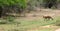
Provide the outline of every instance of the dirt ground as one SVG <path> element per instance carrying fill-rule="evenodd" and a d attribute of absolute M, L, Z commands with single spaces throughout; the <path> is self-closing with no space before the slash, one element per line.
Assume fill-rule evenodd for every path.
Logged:
<path fill-rule="evenodd" d="M 39 9 L 35 11 L 30 13 L 26 13 L 26 17 L 22 19 L 34 20 L 32 19 L 37 19 L 38 17 L 38 19 L 42 18 L 43 15 L 48 15 L 53 17 L 57 17 L 60 16 L 60 10 L 56 9 Z M 35 31 L 39 30 L 39 26 L 38 28 L 34 28 L 30 30 L 27 31 Z M 47 25 L 49 26 L 44 26 L 42 27 L 48 28 L 53 27 L 51 28 L 56 27 L 58 26 L 51 26 Z M 60 29 L 57 28 L 55 31 L 60 31 Z M 41 27 L 40 26 L 40 28 L 41 28 Z"/>
<path fill-rule="evenodd" d="M 38 11 L 38 9 L 35 11 L 30 13 L 26 13 L 26 17 L 22 19 L 30 19 L 28 20 L 39 18 L 39 19 L 43 17 L 41 16 L 48 15 L 54 17 L 52 18 L 60 16 L 60 10 L 56 9 L 39 9 Z"/>

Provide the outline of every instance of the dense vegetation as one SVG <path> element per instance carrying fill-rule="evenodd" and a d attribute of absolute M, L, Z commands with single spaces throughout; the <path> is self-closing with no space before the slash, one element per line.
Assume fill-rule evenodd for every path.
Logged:
<path fill-rule="evenodd" d="M 50 20 L 48 19 L 48 20 L 46 19 L 46 22 L 43 17 L 42 18 L 39 16 L 41 12 L 41 14 L 44 14 L 45 12 L 49 13 L 49 12 L 51 12 L 52 15 L 53 13 L 60 14 L 55 12 L 54 10 L 53 11 L 52 10 L 48 12 L 46 11 L 44 11 L 42 10 L 42 11 L 39 11 L 39 12 L 37 11 L 38 13 L 36 13 L 36 15 L 35 15 L 35 11 L 34 10 L 36 10 L 38 8 L 40 9 L 40 8 L 49 8 L 52 9 L 53 7 L 55 7 L 55 9 L 58 8 L 57 5 L 59 5 L 60 4 L 60 0 L 0 0 L 0 28 L 1 30 L 0 31 L 3 30 L 3 31 L 27 31 L 27 30 L 30 31 L 30 29 L 34 29 L 33 31 L 35 30 L 36 31 L 34 28 L 38 28 L 39 30 L 38 31 L 50 31 L 51 30 L 51 31 L 54 31 L 56 29 L 60 27 L 52 27 L 51 26 L 49 28 L 47 27 L 46 29 L 45 27 L 42 27 L 47 25 L 52 25 L 52 26 L 60 26 L 60 16 L 56 17 L 53 18 L 53 20 Z M 30 14 L 26 12 L 31 12 L 31 11 L 34 11 L 34 12 L 30 13 L 33 14 L 32 17 L 29 17 L 30 15 L 26 17 L 20 17 L 22 15 L 22 16 L 25 16 L 25 12 L 26 14 Z M 16 15 L 19 15 L 19 16 L 16 16 Z M 52 12 L 54 12 L 52 13 Z M 36 15 L 38 15 L 36 16 Z M 57 11 L 57 10 L 56 10 Z M 23 14 L 23 15 L 22 14 Z M 54 15 L 55 16 L 55 15 Z M 19 17 L 19 18 L 18 18 Z M 31 30 L 32 31 L 32 30 Z"/>
<path fill-rule="evenodd" d="M 0 18 L 2 14 L 2 16 L 5 15 L 7 13 L 19 13 L 19 14 L 23 12 L 23 11 L 29 10 L 27 11 L 35 10 L 37 6 L 39 9 L 41 6 L 47 8 L 48 7 L 49 8 L 53 7 L 53 6 L 57 8 L 57 6 L 60 1 L 60 0 L 0 0 Z M 50 5 L 49 6 L 49 4 L 50 4 Z M 26 9 L 27 10 L 25 10 L 25 9 Z"/>
<path fill-rule="evenodd" d="M 26 0 L 0 0 L 0 18 L 2 13 L 2 15 L 4 15 L 8 12 L 9 13 L 10 12 L 14 12 L 14 11 L 18 13 L 19 12 L 20 14 L 23 10 L 24 9 L 26 8 Z"/>

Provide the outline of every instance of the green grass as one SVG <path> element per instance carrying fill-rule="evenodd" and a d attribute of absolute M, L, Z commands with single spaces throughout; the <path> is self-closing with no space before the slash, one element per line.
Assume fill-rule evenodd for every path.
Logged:
<path fill-rule="evenodd" d="M 55 20 L 44 21 L 43 19 L 40 20 L 39 18 L 38 20 L 34 20 L 30 21 L 26 20 L 27 21 L 21 21 L 21 25 L 24 25 L 25 26 L 34 24 L 39 25 L 41 26 L 46 25 L 52 24 L 56 22 Z"/>
<path fill-rule="evenodd" d="M 42 18 L 41 19 L 33 19 L 33 20 L 28 20 L 28 19 L 19 19 L 14 21 L 15 23 L 11 23 L 11 24 L 2 24 L 0 25 L 0 28 L 3 28 L 4 30 L 8 31 L 9 29 L 11 31 L 15 30 L 15 29 L 19 31 L 26 31 L 30 29 L 36 28 L 41 26 L 45 26 L 45 25 L 52 25 L 56 23 L 56 21 L 60 21 L 60 17 L 56 17 L 56 18 L 54 18 L 54 20 L 44 21 L 44 19 Z M 46 28 L 46 29 L 44 28 L 44 29 L 42 29 L 40 28 L 41 30 L 38 30 L 38 31 L 51 31 L 54 30 L 55 28 Z M 58 23 L 58 22 L 57 22 Z"/>

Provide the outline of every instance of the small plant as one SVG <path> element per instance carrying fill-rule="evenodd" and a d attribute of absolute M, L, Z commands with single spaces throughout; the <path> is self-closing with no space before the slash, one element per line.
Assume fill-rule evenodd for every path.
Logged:
<path fill-rule="evenodd" d="M 0 20 L 0 24 L 7 24 L 7 21 L 3 20 Z"/>
<path fill-rule="evenodd" d="M 55 24 L 56 26 L 60 26 L 60 20 L 57 20 Z"/>
<path fill-rule="evenodd" d="M 7 24 L 7 22 L 0 22 L 0 24 Z"/>
<path fill-rule="evenodd" d="M 52 9 L 56 9 L 55 5 L 54 7 L 53 5 Z"/>
<path fill-rule="evenodd" d="M 8 16 L 7 19 L 8 22 L 13 22 L 14 21 L 14 17 L 10 16 Z"/>

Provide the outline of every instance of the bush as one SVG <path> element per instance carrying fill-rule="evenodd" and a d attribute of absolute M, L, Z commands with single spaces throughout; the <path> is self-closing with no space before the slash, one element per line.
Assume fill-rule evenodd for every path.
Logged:
<path fill-rule="evenodd" d="M 57 20 L 55 24 L 56 26 L 60 26 L 60 20 Z"/>
<path fill-rule="evenodd" d="M 7 24 L 7 21 L 5 20 L 0 20 L 0 24 Z"/>
<path fill-rule="evenodd" d="M 8 13 L 8 12 L 13 12 L 14 13 L 14 12 L 17 13 L 17 12 L 20 12 L 21 13 L 20 11 L 21 11 L 20 9 L 25 9 L 26 8 L 26 0 L 0 0 L 0 18 L 3 15 L 3 16 L 6 15 L 6 13 Z M 3 11 L 1 12 L 1 11 Z M 13 12 L 13 11 L 15 11 Z M 17 10 L 17 11 L 16 11 Z M 23 11 L 23 10 L 22 11 Z M 25 11 L 25 10 L 24 10 Z M 3 12 L 3 13 L 2 13 Z M 2 15 L 1 15 L 2 14 Z"/>
<path fill-rule="evenodd" d="M 0 22 L 0 24 L 7 24 L 7 22 Z"/>
<path fill-rule="evenodd" d="M 14 17 L 10 16 L 8 16 L 7 19 L 8 22 L 13 22 L 14 21 Z"/>

